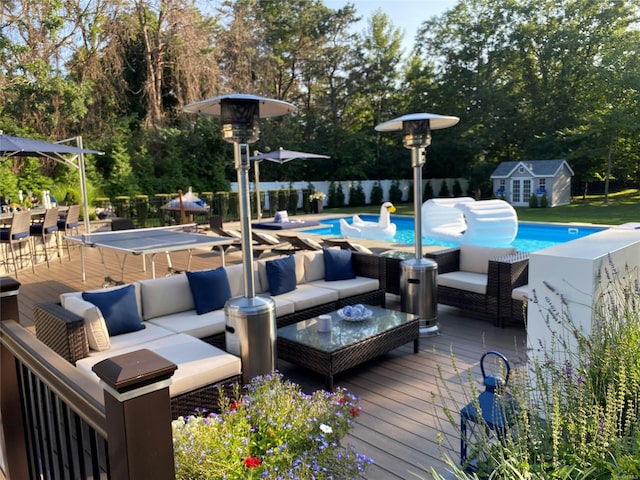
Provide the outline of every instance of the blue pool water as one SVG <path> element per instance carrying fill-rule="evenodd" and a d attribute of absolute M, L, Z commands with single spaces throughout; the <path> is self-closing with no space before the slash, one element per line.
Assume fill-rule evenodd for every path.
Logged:
<path fill-rule="evenodd" d="M 577 225 L 541 224 L 524 223 L 520 222 L 516 239 L 510 244 L 520 251 L 532 252 L 589 235 L 607 229 L 602 227 Z M 413 217 L 392 216 L 392 222 L 396 224 L 397 230 L 392 242 L 399 242 L 409 244 L 414 244 L 414 221 Z M 341 236 L 339 218 L 321 220 L 322 227 L 306 230 L 310 233 L 329 236 Z M 457 244 L 423 236 L 423 245 L 457 246 Z M 363 220 L 378 222 L 378 215 L 359 215 Z M 350 217 L 346 221 L 351 222 Z"/>

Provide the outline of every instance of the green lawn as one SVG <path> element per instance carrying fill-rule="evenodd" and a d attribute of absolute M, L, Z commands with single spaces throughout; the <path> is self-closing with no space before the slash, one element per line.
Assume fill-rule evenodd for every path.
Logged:
<path fill-rule="evenodd" d="M 616 225 L 628 222 L 640 222 L 640 189 L 629 189 L 609 195 L 609 204 L 605 206 L 603 196 L 588 196 L 585 201 L 580 198 L 573 198 L 571 205 L 549 208 L 539 208 L 517 207 L 518 220 L 526 221 L 568 223 L 572 222 L 589 223 L 608 225 Z M 325 213 L 338 213 L 342 214 L 363 213 L 378 214 L 380 206 L 366 206 L 364 207 L 349 207 L 325 209 Z M 404 203 L 395 205 L 397 209 L 396 214 L 413 216 L 413 203 Z"/>

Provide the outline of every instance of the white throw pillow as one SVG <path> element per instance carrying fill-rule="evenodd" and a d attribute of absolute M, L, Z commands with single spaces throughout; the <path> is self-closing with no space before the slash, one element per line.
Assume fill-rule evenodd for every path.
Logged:
<path fill-rule="evenodd" d="M 464 244 L 460 248 L 460 271 L 484 274 L 488 274 L 488 264 L 489 260 L 502 256 L 516 253 L 516 249 L 512 247 L 492 247 Z"/>
<path fill-rule="evenodd" d="M 97 351 L 104 351 L 110 349 L 110 340 L 105 321 L 98 307 L 89 302 L 77 297 L 67 297 L 65 303 L 64 308 L 83 318 L 87 337 L 90 348 Z"/>

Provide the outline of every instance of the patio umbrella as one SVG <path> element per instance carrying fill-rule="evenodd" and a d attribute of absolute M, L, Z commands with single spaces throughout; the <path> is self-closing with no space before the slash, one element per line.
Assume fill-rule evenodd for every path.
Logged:
<path fill-rule="evenodd" d="M 272 152 L 262 153 L 256 152 L 256 155 L 255 155 L 249 159 L 254 162 L 254 166 L 256 197 L 258 217 L 258 221 L 260 221 L 262 217 L 262 211 L 260 203 L 259 178 L 259 161 L 266 160 L 282 164 L 297 159 L 311 159 L 318 158 L 329 159 L 330 157 L 326 155 L 287 150 L 281 148 Z"/>
<path fill-rule="evenodd" d="M 45 157 L 72 167 L 78 169 L 80 174 L 81 191 L 83 199 L 85 231 L 89 233 L 88 197 L 87 199 L 85 170 L 84 163 L 84 154 L 92 154 L 105 155 L 101 152 L 82 148 L 82 137 L 80 136 L 54 143 L 22 137 L 7 135 L 0 131 L 0 157 L 10 157 L 14 156 L 33 157 Z M 65 145 L 61 142 L 67 142 L 72 140 L 76 141 L 77 147 Z"/>
<path fill-rule="evenodd" d="M 173 199 L 164 205 L 160 207 L 162 210 L 169 211 L 177 211 L 181 212 L 181 219 L 182 223 L 186 223 L 186 214 L 209 213 L 209 206 L 192 192 L 192 187 L 189 188 L 188 192 L 182 196 L 182 190 L 178 190 L 178 198 Z"/>

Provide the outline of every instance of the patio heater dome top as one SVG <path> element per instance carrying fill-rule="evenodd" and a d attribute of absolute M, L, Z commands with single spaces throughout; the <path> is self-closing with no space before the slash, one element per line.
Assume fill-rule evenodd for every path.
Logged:
<path fill-rule="evenodd" d="M 259 118 L 266 118 L 274 117 L 296 112 L 297 108 L 293 105 L 287 102 L 249 94 L 228 94 L 191 103 L 182 108 L 185 112 L 194 113 L 211 116 L 222 116 L 222 110 L 221 104 L 224 102 L 240 102 L 253 101 L 258 102 L 259 108 Z"/>
<path fill-rule="evenodd" d="M 396 118 L 380 124 L 375 127 L 375 130 L 381 132 L 387 132 L 403 130 L 403 123 L 412 121 L 429 120 L 429 126 L 431 130 L 434 130 L 446 128 L 456 125 L 459 121 L 459 117 L 441 115 L 429 113 L 412 113 Z"/>

